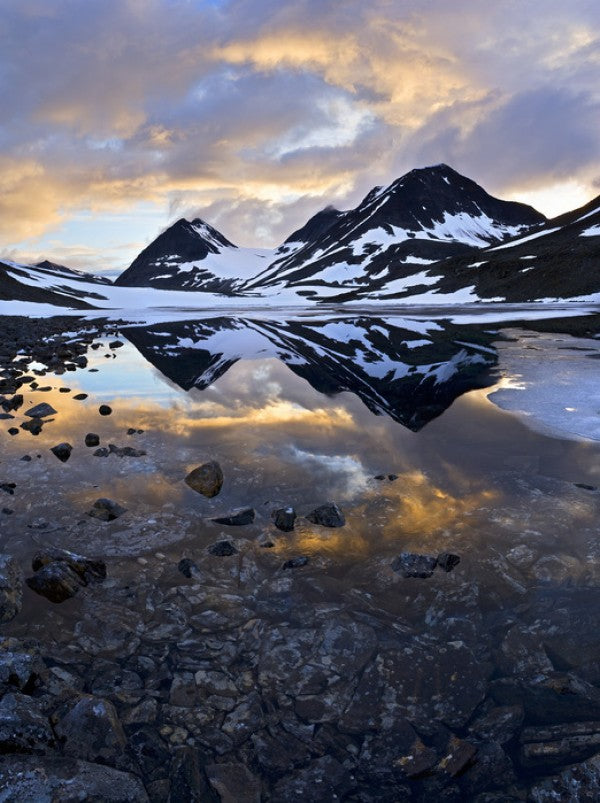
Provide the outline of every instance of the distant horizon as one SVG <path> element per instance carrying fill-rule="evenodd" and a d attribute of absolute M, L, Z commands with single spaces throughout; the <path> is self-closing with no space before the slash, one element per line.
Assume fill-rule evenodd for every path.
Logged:
<path fill-rule="evenodd" d="M 43 256 L 78 269 L 104 274 L 121 270 L 162 230 L 178 218 L 201 216 L 242 247 L 273 247 L 327 204 L 352 209 L 370 188 L 420 165 L 444 162 L 473 179 L 494 196 L 530 204 L 550 218 L 585 204 L 600 192 L 600 90 L 598 86 L 600 7 L 585 1 L 533 0 L 525 5 L 504 0 L 491 6 L 472 0 L 361 4 L 358 0 L 257 2 L 245 0 L 85 0 L 5 0 L 0 38 L 0 89 L 4 119 L 0 139 L 0 254 L 20 262 L 38 261 Z"/>

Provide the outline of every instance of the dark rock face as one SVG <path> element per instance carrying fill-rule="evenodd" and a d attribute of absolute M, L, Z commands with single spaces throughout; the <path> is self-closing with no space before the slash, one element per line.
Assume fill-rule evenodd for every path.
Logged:
<path fill-rule="evenodd" d="M 64 755 L 121 768 L 129 766 L 130 762 L 124 755 L 127 744 L 127 740 L 113 704 L 107 700 L 85 694 L 76 703 L 55 725 L 56 736 L 61 740 Z"/>
<path fill-rule="evenodd" d="M 223 474 L 219 463 L 215 461 L 210 461 L 198 467 L 189 473 L 185 479 L 186 484 L 191 488 L 209 498 L 216 496 L 221 490 L 223 483 Z"/>
<path fill-rule="evenodd" d="M 41 403 L 36 405 L 23 413 L 32 418 L 44 418 L 55 414 L 58 412 L 50 405 L 46 403 Z"/>
<path fill-rule="evenodd" d="M 112 521 L 124 514 L 127 510 L 112 500 L 105 498 L 101 498 L 95 501 L 92 508 L 87 514 L 93 518 L 96 518 L 103 521 L 108 522 Z"/>
<path fill-rule="evenodd" d="M 554 777 L 548 778 L 535 784 L 530 788 L 528 800 L 534 803 L 552 803 L 556 801 L 568 803 L 591 803 L 600 799 L 600 752 L 587 761 L 568 767 L 562 772 Z"/>
<path fill-rule="evenodd" d="M 208 547 L 208 552 L 212 555 L 222 557 L 231 556 L 237 554 L 238 550 L 231 541 L 226 540 L 222 540 Z"/>
<path fill-rule="evenodd" d="M 84 801 L 107 801 L 107 803 L 149 803 L 149 798 L 140 779 L 133 774 L 119 771 L 106 766 L 68 758 L 29 756 L 1 756 L 0 761 L 0 793 L 5 801 Z"/>
<path fill-rule="evenodd" d="M 285 508 L 281 508 L 274 511 L 271 515 L 275 527 L 284 532 L 289 532 L 293 531 L 295 521 L 297 517 L 294 508 L 290 507 Z"/>
<path fill-rule="evenodd" d="M 316 508 L 305 517 L 313 523 L 322 526 L 334 528 L 345 526 L 345 518 L 339 507 L 334 502 L 329 502 Z"/>
<path fill-rule="evenodd" d="M 22 601 L 22 575 L 16 562 L 11 556 L 4 554 L 0 554 L 0 624 L 11 620 L 18 614 L 21 609 Z"/>
<path fill-rule="evenodd" d="M 219 524 L 231 526 L 244 526 L 252 523 L 255 518 L 255 512 L 253 508 L 243 508 L 219 517 L 211 518 L 212 521 Z"/>
<path fill-rule="evenodd" d="M 51 448 L 50 451 L 62 462 L 67 462 L 71 454 L 73 447 L 68 442 L 63 442 Z"/>
<path fill-rule="evenodd" d="M 41 712 L 39 702 L 18 692 L 5 694 L 0 703 L 0 753 L 22 752 L 33 753 L 47 753 L 54 745 L 54 736 L 48 718 Z"/>
<path fill-rule="evenodd" d="M 392 561 L 391 568 L 406 578 L 420 578 L 425 579 L 432 575 L 437 564 L 437 559 L 435 556 L 414 554 L 415 553 L 402 553 Z"/>

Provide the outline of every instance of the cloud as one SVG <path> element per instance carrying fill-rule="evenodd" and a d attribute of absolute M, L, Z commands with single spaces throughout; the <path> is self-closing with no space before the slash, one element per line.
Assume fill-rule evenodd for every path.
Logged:
<path fill-rule="evenodd" d="M 0 134 L 0 246 L 34 250 L 40 236 L 72 224 L 83 209 L 126 216 L 140 203 L 151 204 L 163 226 L 175 215 L 198 211 L 240 244 L 275 244 L 328 202 L 343 208 L 354 204 L 375 184 L 387 183 L 413 166 L 446 161 L 497 193 L 532 193 L 568 180 L 592 196 L 600 169 L 599 112 L 600 6 L 583 1 L 533 0 L 525 5 L 504 0 L 492 5 L 471 0 L 412 2 L 337 0 L 324 4 L 315 0 L 236 0 L 208 3 L 166 0 L 4 0 L 0 25 L 0 101 L 4 113 Z"/>

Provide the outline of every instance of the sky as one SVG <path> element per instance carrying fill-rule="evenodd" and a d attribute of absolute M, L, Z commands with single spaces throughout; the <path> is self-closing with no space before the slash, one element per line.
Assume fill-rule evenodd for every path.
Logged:
<path fill-rule="evenodd" d="M 412 168 L 444 161 L 500 197 L 531 203 L 549 217 L 579 206 L 600 193 L 600 3 L 594 0 L 369 0 L 105 0 L 0 0 L 0 256 L 28 262 L 49 258 L 72 267 L 113 275 L 128 266 L 140 250 L 179 217 L 202 217 L 237 245 L 275 247 L 322 207 L 352 208 L 374 185 L 385 185 Z"/>

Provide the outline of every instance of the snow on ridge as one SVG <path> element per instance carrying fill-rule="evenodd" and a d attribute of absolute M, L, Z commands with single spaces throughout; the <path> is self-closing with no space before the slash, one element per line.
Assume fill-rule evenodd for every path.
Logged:
<path fill-rule="evenodd" d="M 579 236 L 583 236 L 587 237 L 592 236 L 600 236 L 600 224 L 597 224 L 581 232 Z"/>
<path fill-rule="evenodd" d="M 491 251 L 495 251 L 515 246 L 546 235 L 557 231 L 562 227 L 558 226 L 550 229 L 545 229 L 508 242 L 489 249 Z"/>

